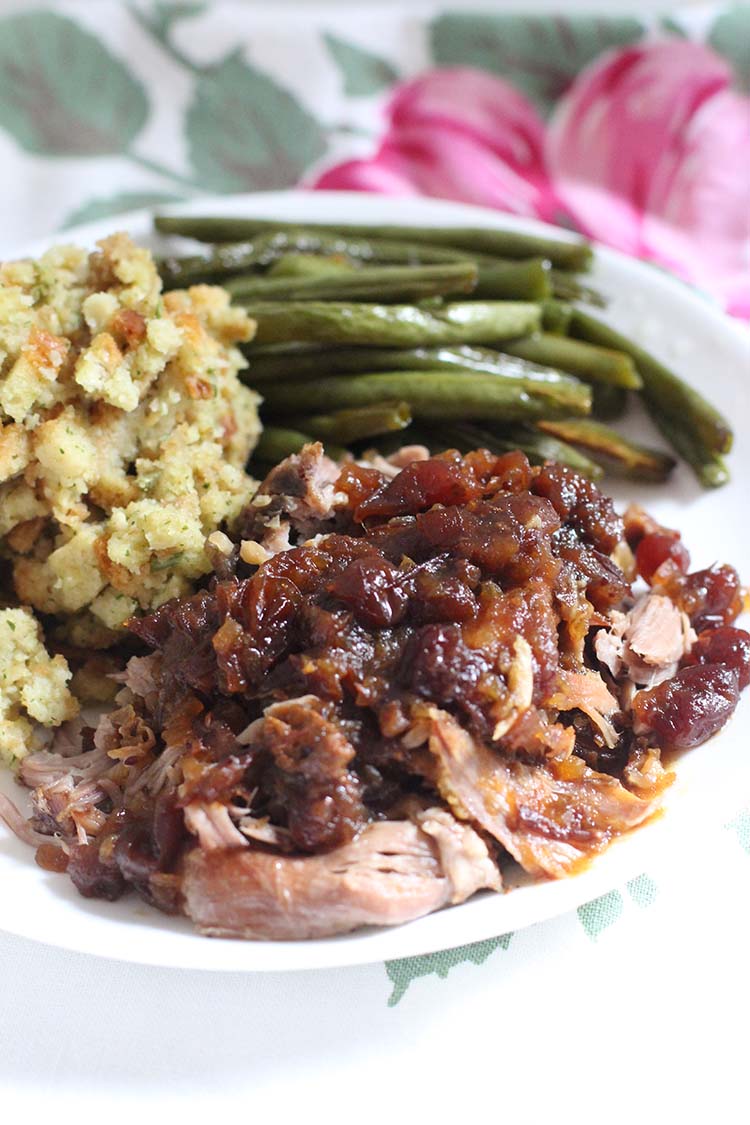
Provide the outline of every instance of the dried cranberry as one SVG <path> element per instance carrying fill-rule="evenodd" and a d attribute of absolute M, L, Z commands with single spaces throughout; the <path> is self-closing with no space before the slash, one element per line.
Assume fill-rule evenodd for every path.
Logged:
<path fill-rule="evenodd" d="M 613 501 L 601 493 L 595 485 L 569 468 L 549 462 L 540 471 L 532 483 L 532 491 L 550 501 L 563 521 L 575 530 L 580 537 L 605 554 L 609 554 L 623 538 L 624 532 L 623 520 L 615 511 Z"/>
<path fill-rule="evenodd" d="M 625 538 L 632 551 L 635 551 L 644 536 L 663 531 L 669 533 L 670 529 L 665 528 L 661 525 L 647 512 L 638 504 L 630 504 L 626 509 L 623 515 Z"/>
<path fill-rule="evenodd" d="M 480 570 L 462 559 L 451 560 L 449 556 L 439 556 L 414 568 L 405 574 L 403 581 L 410 598 L 409 612 L 412 620 L 424 623 L 445 621 L 454 622 L 468 621 L 477 615 L 477 601 L 473 591 L 479 584 Z"/>
<path fill-rule="evenodd" d="M 482 676 L 487 670 L 487 664 L 481 653 L 468 647 L 463 640 L 459 627 L 452 625 L 444 626 L 432 625 L 423 628 L 415 635 L 406 650 L 402 670 L 402 676 L 416 694 L 440 703 L 459 700 L 472 694 Z"/>
<path fill-rule="evenodd" d="M 721 664 L 736 670 L 738 674 L 740 691 L 750 684 L 750 633 L 731 626 L 720 626 L 701 632 L 689 655 L 683 663 L 687 666 L 696 664 Z"/>
<path fill-rule="evenodd" d="M 630 586 L 623 572 L 608 556 L 581 542 L 573 529 L 564 526 L 552 538 L 552 548 L 557 557 L 574 568 L 576 577 L 586 581 L 586 596 L 596 609 L 603 611 L 620 604 L 625 596 L 630 593 Z"/>
<path fill-rule="evenodd" d="M 737 670 L 718 664 L 706 664 L 685 668 L 672 678 L 649 690 L 637 693 L 632 704 L 638 733 L 649 731 L 663 749 L 685 750 L 703 743 L 723 727 L 735 710 L 739 697 L 739 676 Z"/>
<path fill-rule="evenodd" d="M 694 628 L 699 632 L 713 626 L 731 624 L 743 609 L 743 603 L 739 577 L 732 566 L 715 564 L 709 568 L 678 577 L 666 583 L 666 592 L 688 615 Z"/>
<path fill-rule="evenodd" d="M 682 574 L 686 574 L 689 568 L 690 556 L 688 552 L 677 533 L 664 530 L 644 536 L 638 544 L 635 556 L 638 573 L 650 584 L 654 574 L 666 561 L 670 560 Z"/>
<path fill-rule="evenodd" d="M 408 595 L 399 583 L 403 575 L 388 560 L 375 558 L 356 559 L 328 587 L 328 591 L 351 610 L 359 621 L 372 628 L 384 628 L 398 623 L 404 616 L 408 602 Z"/>
<path fill-rule="evenodd" d="M 407 466 L 392 480 L 386 483 L 379 491 L 359 505 L 355 512 L 355 519 L 361 521 L 371 517 L 389 517 L 414 514 L 428 509 L 439 503 L 443 505 L 464 504 L 477 492 L 477 485 L 470 477 L 461 459 L 454 461 L 444 458 L 432 458 L 421 462 L 414 462 Z"/>
<path fill-rule="evenodd" d="M 344 466 L 336 484 L 336 490 L 345 493 L 349 499 L 349 505 L 353 510 L 381 489 L 386 482 L 386 477 L 376 469 L 349 463 Z"/>

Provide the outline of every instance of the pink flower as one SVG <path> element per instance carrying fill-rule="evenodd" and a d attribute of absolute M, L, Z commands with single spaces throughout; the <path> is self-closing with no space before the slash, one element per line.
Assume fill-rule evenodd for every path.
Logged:
<path fill-rule="evenodd" d="M 558 209 L 543 167 L 544 126 L 531 104 L 509 84 L 487 73 L 466 67 L 434 69 L 414 80 L 398 86 L 386 109 L 388 130 L 374 158 L 345 162 L 323 173 L 313 185 L 318 188 L 426 195 L 486 205 L 522 215 L 553 219 Z"/>
<path fill-rule="evenodd" d="M 686 41 L 668 40 L 608 53 L 580 74 L 558 105 L 549 126 L 546 145 L 547 166 L 556 192 L 582 231 L 627 253 L 661 262 L 687 280 L 714 293 L 735 313 L 750 315 L 750 101 L 731 90 L 731 72 L 727 64 L 709 49 Z"/>

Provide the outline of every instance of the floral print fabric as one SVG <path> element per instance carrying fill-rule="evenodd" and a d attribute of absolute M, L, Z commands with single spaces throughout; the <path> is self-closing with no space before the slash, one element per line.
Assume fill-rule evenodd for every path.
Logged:
<path fill-rule="evenodd" d="M 298 186 L 446 197 L 564 224 L 603 242 L 661 265 L 706 292 L 732 313 L 750 318 L 750 4 L 679 10 L 672 16 L 523 15 L 401 7 L 296 10 L 294 21 L 233 1 L 168 3 L 157 0 L 68 0 L 39 7 L 0 0 L 0 157 L 7 172 L 0 183 L 0 253 L 30 237 L 79 221 L 202 193 L 265 190 Z"/>

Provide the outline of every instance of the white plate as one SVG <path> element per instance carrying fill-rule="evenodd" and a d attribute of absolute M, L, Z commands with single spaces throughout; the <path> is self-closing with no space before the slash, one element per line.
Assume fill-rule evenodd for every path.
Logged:
<path fill-rule="evenodd" d="M 0 929 L 64 948 L 134 962 L 183 968 L 268 971 L 341 966 L 422 954 L 496 936 L 570 910 L 639 873 L 671 850 L 679 863 L 679 844 L 702 830 L 708 820 L 730 815 L 750 790 L 750 756 L 747 745 L 749 705 L 745 699 L 731 723 L 717 738 L 686 756 L 679 764 L 677 782 L 668 792 L 665 815 L 615 844 L 583 874 L 563 881 L 523 886 L 504 895 L 487 895 L 399 927 L 310 942 L 255 943 L 203 938 L 195 934 L 186 920 L 168 918 L 131 897 L 113 904 L 81 898 L 67 879 L 44 872 L 35 865 L 33 851 L 0 831 Z M 643 343 L 706 393 L 731 418 L 740 437 L 730 461 L 734 483 L 714 493 L 701 491 L 687 469 L 681 466 L 668 487 L 622 486 L 611 489 L 618 500 L 637 499 L 667 524 L 681 528 L 697 568 L 717 560 L 733 563 L 750 577 L 750 526 L 745 493 L 750 480 L 750 339 L 747 332 L 686 287 L 654 269 L 602 248 L 597 253 L 593 282 L 612 299 L 605 317 Z M 196 200 L 175 210 L 185 213 L 229 214 L 297 220 L 509 227 L 566 237 L 561 231 L 479 208 L 419 199 L 399 200 L 361 194 L 291 192 Z M 88 245 L 115 229 L 127 229 L 140 242 L 157 245 L 150 232 L 150 213 L 139 212 L 67 232 L 64 239 Z M 647 420 L 640 414 L 628 420 L 631 431 L 659 444 Z M 26 796 L 8 773 L 1 773 L 0 789 L 18 801 Z M 18 250 L 18 254 L 38 255 L 52 240 Z"/>

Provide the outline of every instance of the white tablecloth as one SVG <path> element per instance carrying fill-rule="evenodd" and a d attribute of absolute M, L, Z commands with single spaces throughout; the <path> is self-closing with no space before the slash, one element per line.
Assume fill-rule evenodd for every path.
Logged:
<path fill-rule="evenodd" d="M 609 900 L 608 926 L 588 934 L 577 913 L 514 934 L 508 945 L 463 951 L 460 960 L 448 955 L 325 972 L 258 975 L 217 974 L 146 968 L 65 953 L 14 937 L 1 936 L 0 1085 L 3 1121 L 94 1121 L 172 1111 L 188 1123 L 232 1109 L 250 1120 L 395 1120 L 470 1120 L 473 1116 L 528 1125 L 604 1120 L 616 1125 L 640 1121 L 747 1121 L 746 1034 L 750 998 L 748 897 L 750 817 L 737 829 L 700 835 L 679 868 L 656 872 L 631 895 L 625 887 Z"/>

